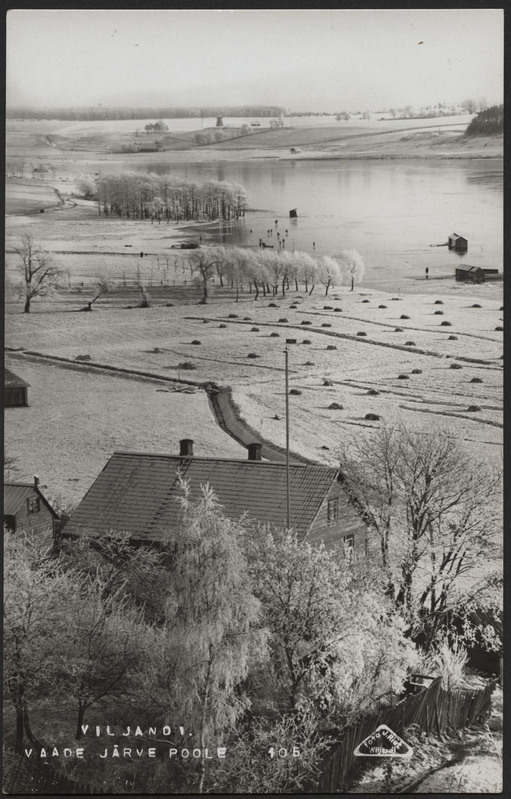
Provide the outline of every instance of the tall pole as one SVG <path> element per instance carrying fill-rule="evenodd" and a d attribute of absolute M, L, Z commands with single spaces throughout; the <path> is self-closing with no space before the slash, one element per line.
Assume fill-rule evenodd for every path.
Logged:
<path fill-rule="evenodd" d="M 286 489 L 287 529 L 290 530 L 290 483 L 289 460 L 289 403 L 288 380 L 288 350 L 286 346 L 285 353 L 285 397 L 286 419 Z"/>

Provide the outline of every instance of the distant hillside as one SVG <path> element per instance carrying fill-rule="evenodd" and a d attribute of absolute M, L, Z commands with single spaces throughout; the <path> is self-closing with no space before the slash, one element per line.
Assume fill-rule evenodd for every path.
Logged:
<path fill-rule="evenodd" d="M 469 124 L 465 133 L 466 136 L 486 136 L 501 135 L 503 132 L 503 105 L 499 105 L 488 108 L 478 113 Z"/>
<path fill-rule="evenodd" d="M 284 108 L 276 106 L 250 105 L 246 106 L 176 107 L 152 107 L 148 108 L 116 107 L 46 108 L 42 109 L 28 108 L 12 108 L 6 110 L 6 117 L 10 119 L 33 119 L 88 120 L 157 119 L 193 118 L 225 116 L 226 117 L 277 117 L 286 112 Z"/>

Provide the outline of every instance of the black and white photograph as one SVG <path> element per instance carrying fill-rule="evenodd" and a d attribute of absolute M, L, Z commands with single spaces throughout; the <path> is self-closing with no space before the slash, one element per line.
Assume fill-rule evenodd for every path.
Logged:
<path fill-rule="evenodd" d="M 503 650 L 504 8 L 115 9 L 11 8 L 6 15 L 4 350 L 3 788 L 4 795 L 188 795 L 483 794 L 503 792 Z"/>

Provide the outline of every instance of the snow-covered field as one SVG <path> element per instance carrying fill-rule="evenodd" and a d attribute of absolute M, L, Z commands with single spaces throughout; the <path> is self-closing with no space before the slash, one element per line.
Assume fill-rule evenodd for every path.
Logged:
<path fill-rule="evenodd" d="M 127 310 L 107 310 L 98 305 L 92 314 L 40 312 L 7 316 L 5 345 L 73 359 L 79 355 L 90 354 L 92 361 L 169 376 L 230 385 L 241 416 L 264 438 L 285 446 L 284 351 L 287 337 L 297 341 L 289 346 L 289 369 L 291 440 L 293 450 L 323 463 L 335 463 L 336 449 L 346 438 L 367 432 L 381 424 L 402 421 L 425 433 L 440 426 L 456 431 L 476 456 L 497 465 L 501 462 L 503 353 L 501 300 L 496 286 L 464 287 L 456 296 L 441 293 L 441 282 L 424 294 L 396 296 L 359 287 L 353 293 L 346 289 L 327 297 L 290 292 L 286 298 L 234 301 Z M 190 436 L 197 441 L 196 454 L 244 457 L 244 450 L 217 427 L 203 391 L 190 396 L 160 390 L 170 386 L 27 361 L 18 355 L 10 366 L 30 383 L 30 409 L 8 409 L 5 421 L 6 449 L 19 456 L 19 466 L 24 475 L 38 471 L 43 483 L 65 500 L 79 500 L 115 448 L 176 453 L 179 439 Z M 178 365 L 190 360 L 197 368 L 184 372 Z M 378 414 L 380 421 L 365 420 L 366 413 Z M 330 409 L 332 401 L 343 407 Z"/>

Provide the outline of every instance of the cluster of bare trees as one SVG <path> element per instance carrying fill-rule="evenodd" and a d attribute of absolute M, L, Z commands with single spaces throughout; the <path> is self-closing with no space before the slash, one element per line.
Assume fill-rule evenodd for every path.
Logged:
<path fill-rule="evenodd" d="M 98 208 L 106 215 L 115 215 L 128 218 L 145 219 L 153 218 L 180 221 L 205 219 L 210 220 L 220 219 L 227 220 L 244 216 L 247 197 L 245 191 L 239 184 L 212 180 L 201 183 L 167 174 L 163 175 L 135 173 L 124 173 L 120 175 L 107 175 L 97 180 Z"/>
<path fill-rule="evenodd" d="M 247 289 L 254 294 L 255 301 L 260 295 L 276 297 L 279 293 L 284 297 L 289 289 L 300 290 L 300 283 L 310 295 L 318 283 L 324 288 L 326 297 L 330 289 L 342 285 L 344 275 L 351 281 L 351 291 L 364 275 L 364 263 L 362 257 L 354 250 L 344 250 L 337 260 L 326 255 L 316 258 L 303 251 L 269 250 L 257 250 L 235 247 L 203 247 L 189 254 L 180 256 L 184 262 L 188 263 L 192 272 L 203 287 L 203 302 L 207 302 L 209 295 L 209 289 L 212 279 L 217 277 L 221 286 L 228 286 L 235 290 L 237 300 L 240 292 Z"/>

